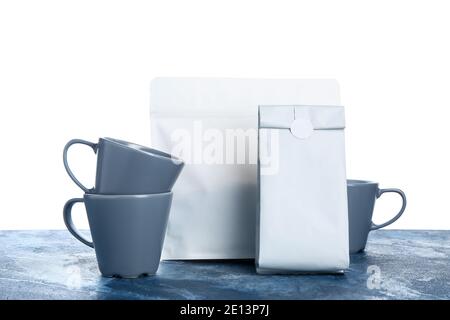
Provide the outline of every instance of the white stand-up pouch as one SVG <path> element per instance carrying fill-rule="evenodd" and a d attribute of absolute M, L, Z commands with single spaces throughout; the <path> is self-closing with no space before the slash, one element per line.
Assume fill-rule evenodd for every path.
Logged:
<path fill-rule="evenodd" d="M 258 104 L 339 104 L 339 90 L 336 80 L 259 79 L 187 78 L 158 78 L 152 81 L 150 102 L 151 140 L 153 147 L 170 153 L 184 160 L 185 166 L 173 190 L 174 194 L 162 257 L 166 259 L 242 259 L 255 258 L 255 224 L 257 213 L 257 166 Z"/>
<path fill-rule="evenodd" d="M 259 206 L 257 222 L 256 265 L 258 273 L 325 272 L 341 272 L 349 266 L 347 195 L 344 138 L 345 119 L 343 106 L 324 106 L 292 105 L 290 106 L 260 106 L 259 111 L 258 177 L 259 185 Z"/>

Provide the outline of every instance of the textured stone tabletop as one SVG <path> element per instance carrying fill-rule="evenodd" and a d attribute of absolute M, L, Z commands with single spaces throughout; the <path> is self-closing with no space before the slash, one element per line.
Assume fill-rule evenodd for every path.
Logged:
<path fill-rule="evenodd" d="M 382 230 L 371 233 L 365 253 L 352 255 L 350 269 L 343 275 L 312 275 L 264 276 L 255 274 L 253 261 L 162 261 L 157 275 L 133 280 L 102 278 L 98 271 L 94 251 L 80 243 L 66 231 L 0 231 L 0 299 L 450 299 L 450 231 L 404 231 Z"/>

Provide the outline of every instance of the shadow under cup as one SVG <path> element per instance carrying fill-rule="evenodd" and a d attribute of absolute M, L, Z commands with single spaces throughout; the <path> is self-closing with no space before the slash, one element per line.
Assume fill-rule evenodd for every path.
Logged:
<path fill-rule="evenodd" d="M 356 253 L 364 250 L 367 242 L 368 235 L 370 231 L 379 229 L 391 224 L 397 220 L 403 213 L 406 207 L 406 195 L 399 189 L 389 188 L 391 189 L 379 189 L 378 183 L 369 181 L 359 180 L 347 180 L 348 211 L 349 221 L 349 247 L 350 253 Z M 389 192 L 400 194 L 403 202 L 400 211 L 391 219 L 383 224 L 377 225 L 372 222 L 372 218 L 376 200 L 384 193 L 388 193 Z"/>
<path fill-rule="evenodd" d="M 66 226 L 73 236 L 88 246 L 95 248 L 96 255 L 100 272 L 105 276 L 109 277 L 116 276 L 126 278 L 133 278 L 143 275 L 150 275 L 155 274 L 158 268 L 166 230 L 172 199 L 172 192 L 158 194 L 142 195 L 107 195 L 85 194 L 83 198 L 75 198 L 68 201 L 64 207 L 64 219 Z M 92 242 L 84 238 L 78 231 L 73 223 L 71 213 L 73 205 L 79 202 L 84 202 L 86 209 L 92 238 Z"/>

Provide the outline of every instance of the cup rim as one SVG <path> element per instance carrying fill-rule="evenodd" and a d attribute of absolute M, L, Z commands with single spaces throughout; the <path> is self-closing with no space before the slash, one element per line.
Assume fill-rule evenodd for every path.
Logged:
<path fill-rule="evenodd" d="M 100 198 L 109 199 L 136 199 L 153 198 L 170 196 L 174 193 L 171 191 L 167 192 L 158 193 L 146 194 L 106 194 L 86 193 L 84 194 L 84 198 L 95 198 L 102 199 Z"/>
<path fill-rule="evenodd" d="M 378 185 L 378 183 L 373 181 L 368 180 L 352 179 L 347 179 L 347 186 L 351 187 L 365 185 Z"/>
<path fill-rule="evenodd" d="M 131 142 L 119 139 L 107 137 L 102 137 L 103 140 L 110 142 L 119 146 L 125 148 L 147 155 L 150 155 L 154 157 L 162 160 L 166 160 L 170 161 L 174 163 L 184 164 L 183 160 L 175 156 L 165 152 L 152 148 L 141 145 Z"/>

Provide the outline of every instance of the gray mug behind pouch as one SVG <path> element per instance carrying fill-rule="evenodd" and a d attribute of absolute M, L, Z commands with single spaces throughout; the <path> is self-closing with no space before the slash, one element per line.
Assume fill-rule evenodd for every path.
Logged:
<path fill-rule="evenodd" d="M 399 189 L 379 189 L 378 183 L 374 182 L 359 180 L 347 180 L 348 211 L 349 217 L 349 245 L 350 253 L 356 253 L 365 249 L 368 237 L 370 231 L 379 229 L 389 225 L 396 221 L 403 213 L 406 207 L 406 195 Z M 399 212 L 390 220 L 382 224 L 377 225 L 372 222 L 372 218 L 376 199 L 377 199 L 384 193 L 388 193 L 389 191 L 400 195 L 402 199 L 402 206 Z"/>

